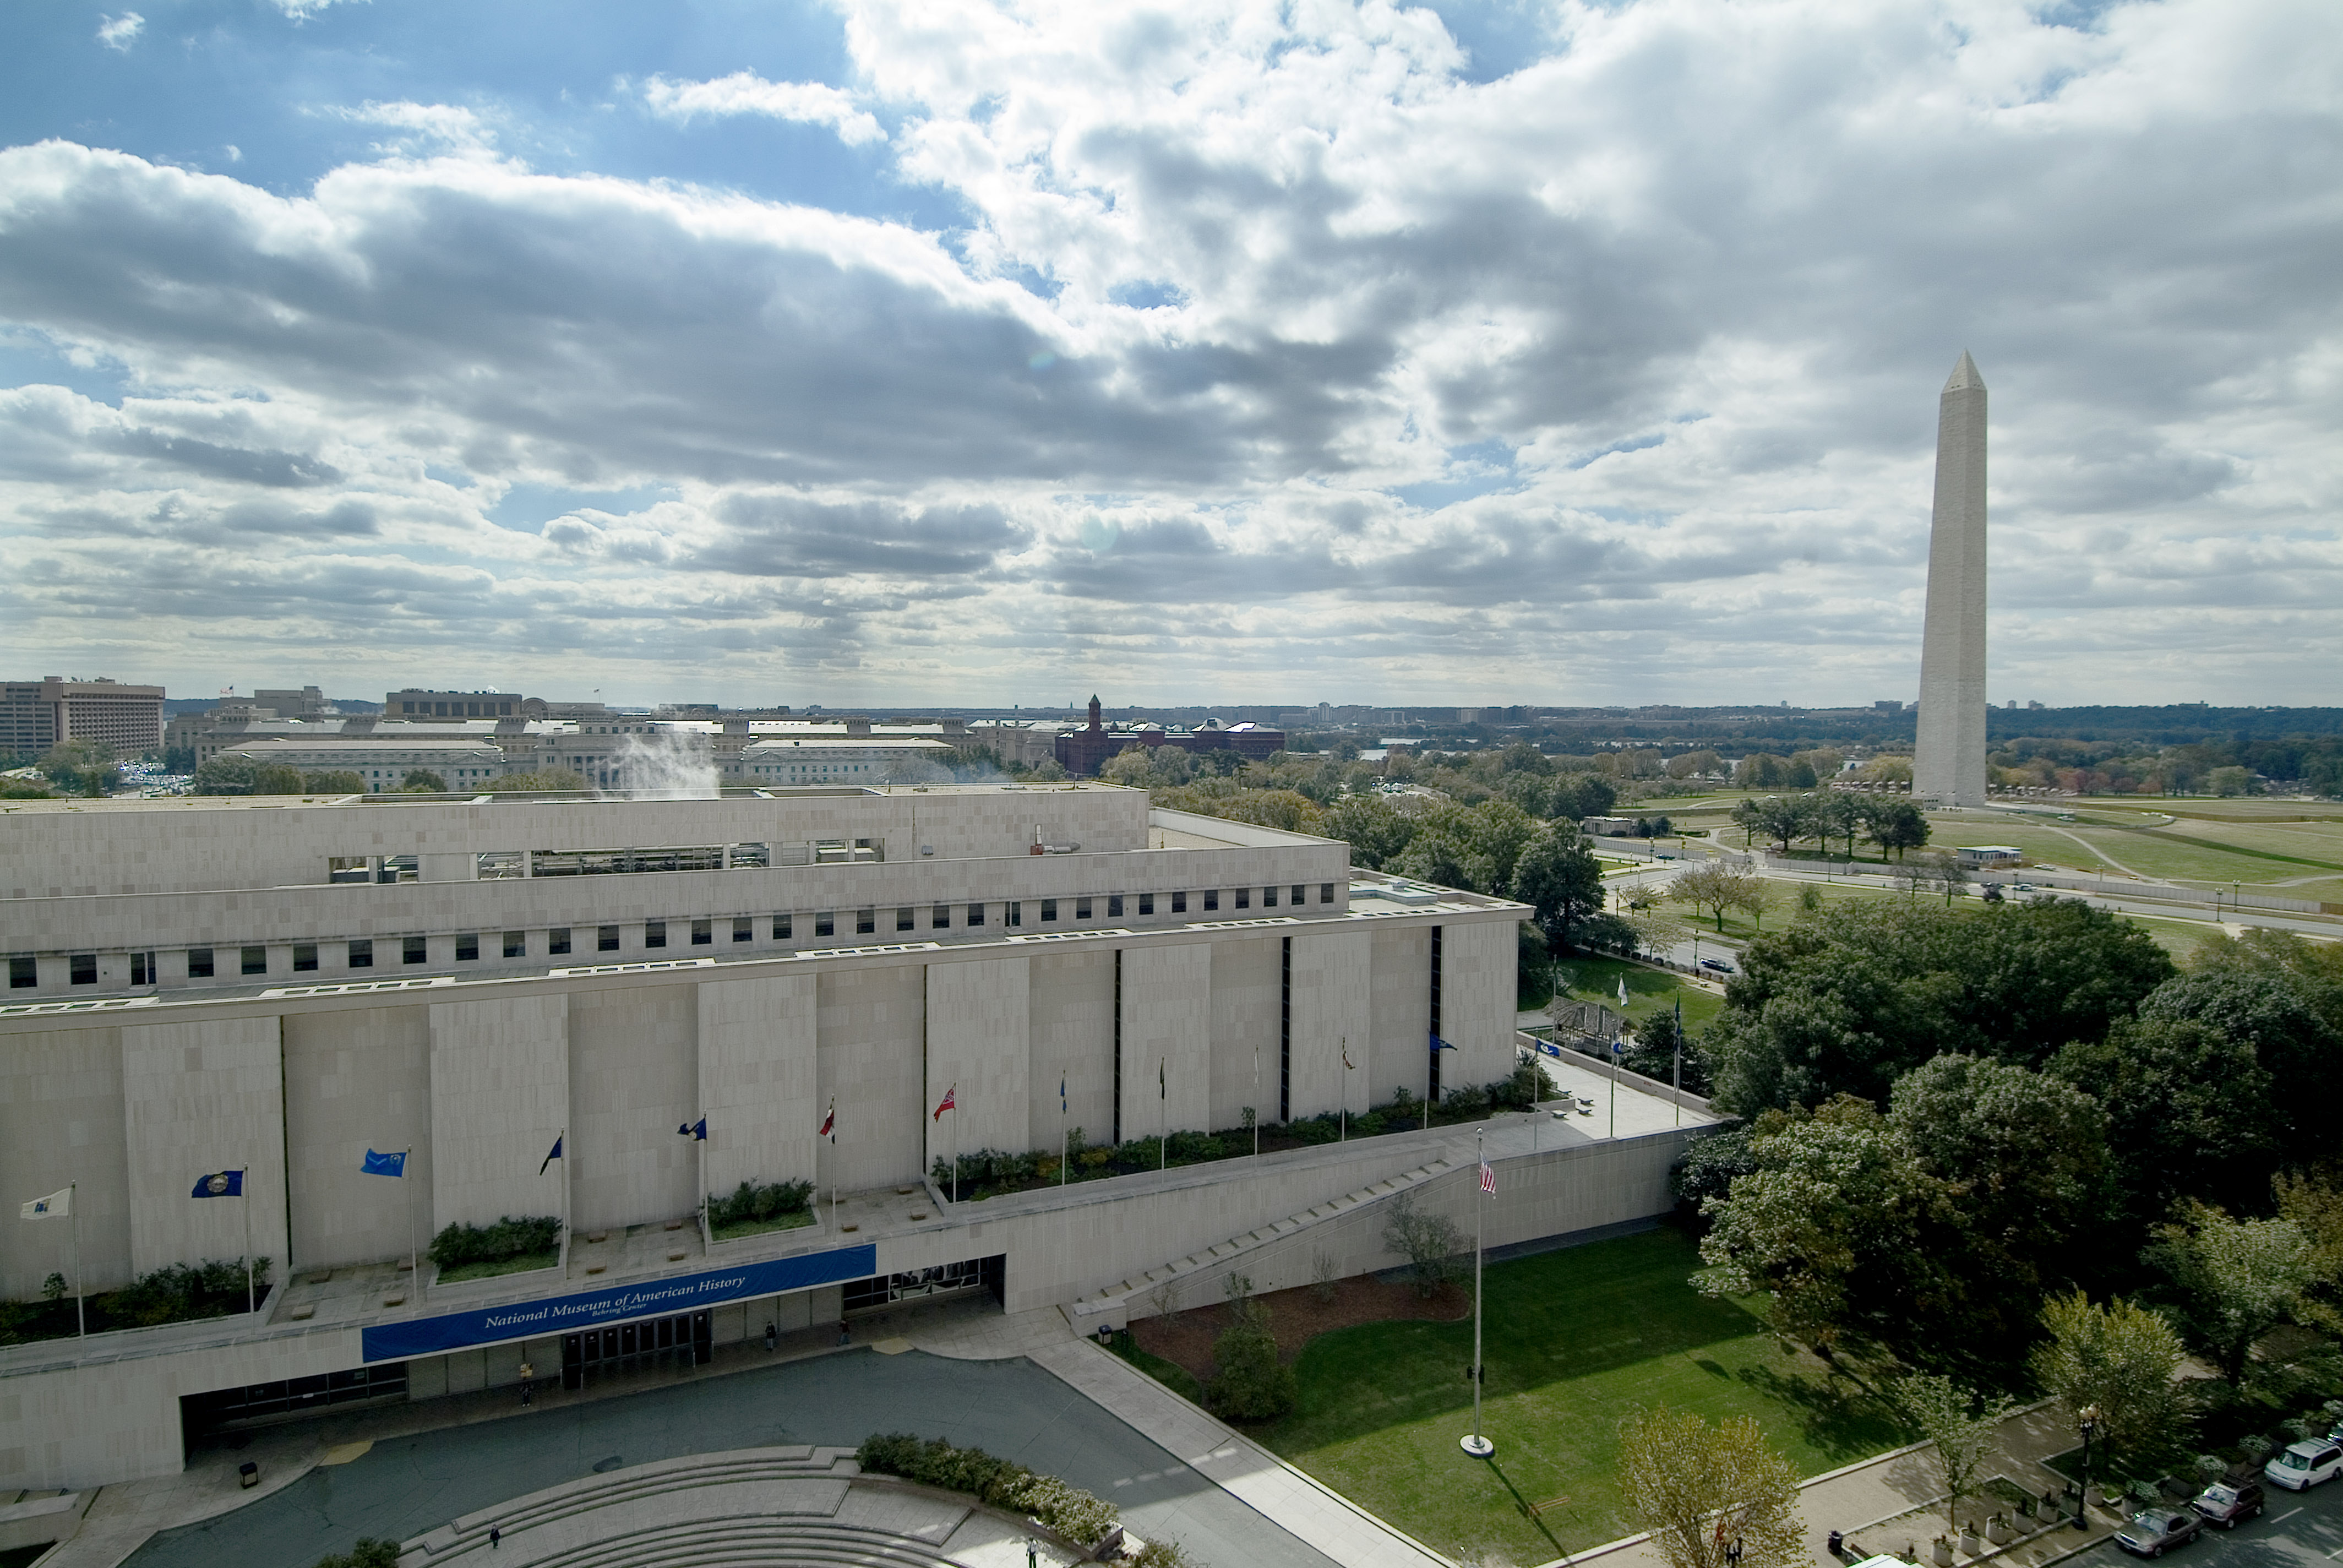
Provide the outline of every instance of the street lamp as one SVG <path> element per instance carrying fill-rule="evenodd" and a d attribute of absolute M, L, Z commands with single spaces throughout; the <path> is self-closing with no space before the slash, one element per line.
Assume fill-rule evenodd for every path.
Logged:
<path fill-rule="evenodd" d="M 2097 1404 L 2085 1406 L 2079 1412 L 2079 1429 L 2083 1442 L 2081 1471 L 2074 1527 L 2087 1532 L 2090 1528 L 2086 1513 L 2090 1470 L 2091 1442 L 2100 1422 L 2102 1412 Z"/>

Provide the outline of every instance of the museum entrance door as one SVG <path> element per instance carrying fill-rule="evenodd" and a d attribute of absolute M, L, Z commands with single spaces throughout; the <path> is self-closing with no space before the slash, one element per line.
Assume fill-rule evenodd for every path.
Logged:
<path fill-rule="evenodd" d="M 677 1364 L 705 1364 L 711 1359 L 713 1347 L 712 1312 L 702 1311 L 578 1332 L 562 1336 L 562 1386 L 568 1390 L 582 1389 L 594 1374 L 668 1362 Z"/>

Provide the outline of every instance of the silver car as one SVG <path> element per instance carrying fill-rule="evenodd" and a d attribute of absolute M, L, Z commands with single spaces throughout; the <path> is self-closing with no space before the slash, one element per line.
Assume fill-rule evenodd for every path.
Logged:
<path fill-rule="evenodd" d="M 2115 1537 L 2117 1543 L 2126 1551 L 2148 1558 L 2159 1557 L 2167 1551 L 2194 1539 L 2203 1528 L 2203 1519 L 2193 1509 L 2161 1507 L 2138 1512 Z"/>

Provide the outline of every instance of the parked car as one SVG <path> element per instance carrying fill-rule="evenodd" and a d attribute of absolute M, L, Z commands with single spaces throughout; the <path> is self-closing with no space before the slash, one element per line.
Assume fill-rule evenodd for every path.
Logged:
<path fill-rule="evenodd" d="M 2159 1507 L 2138 1512 L 2115 1537 L 2117 1545 L 2139 1556 L 2154 1558 L 2195 1538 L 2203 1528 L 2204 1518 L 2193 1510 Z"/>
<path fill-rule="evenodd" d="M 2298 1442 L 2270 1459 L 2264 1467 L 2264 1476 L 2269 1483 L 2290 1490 L 2302 1491 L 2331 1478 L 2343 1470 L 2343 1445 L 2328 1439 Z"/>
<path fill-rule="evenodd" d="M 1730 974 L 1735 972 L 1733 967 L 1728 963 L 1714 958 L 1709 958 L 1699 960 L 1699 968 L 1720 973 Z"/>
<path fill-rule="evenodd" d="M 2031 893 L 2037 890 L 2035 885 L 2021 881 L 2014 884 L 2014 891 Z"/>
<path fill-rule="evenodd" d="M 2192 1500 L 2191 1507 L 2210 1524 L 2222 1529 L 2233 1528 L 2237 1523 L 2258 1516 L 2265 1507 L 2265 1492 L 2258 1483 L 2247 1481 L 2237 1484 L 2218 1483 L 2207 1488 Z"/>

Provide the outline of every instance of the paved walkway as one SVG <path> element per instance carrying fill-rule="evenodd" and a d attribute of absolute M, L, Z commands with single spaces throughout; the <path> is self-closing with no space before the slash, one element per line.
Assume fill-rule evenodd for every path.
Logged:
<path fill-rule="evenodd" d="M 1832 1564 L 1826 1536 L 1834 1529 L 1853 1533 L 1867 1552 L 1903 1554 L 1908 1543 L 1917 1548 L 1912 1561 L 1925 1562 L 1930 1540 L 1945 1527 L 1941 1513 L 1884 1532 L 1859 1528 L 1938 1499 L 1943 1492 L 1928 1444 L 1894 1452 L 1808 1481 L 1801 1488 L 1801 1505 L 1813 1562 Z M 2001 1462 L 1990 1469 L 2039 1493 L 2062 1487 L 2062 1480 L 2042 1467 L 2040 1461 L 2076 1446 L 2077 1436 L 2056 1406 L 2042 1406 L 2015 1414 L 2003 1427 Z M 2002 1568 L 2041 1568 L 2109 1538 L 2118 1522 L 2095 1508 L 2087 1533 L 2062 1526 L 2033 1539 L 1976 1554 L 1956 1553 L 1960 1568 L 1987 1563 Z M 1599 1563 L 1602 1568 L 1665 1568 L 1665 1558 L 1640 1535 L 1557 1560 L 1544 1568 Z M 1973 1501 L 1963 1508 L 1963 1517 L 1981 1519 L 1995 1509 Z"/>
<path fill-rule="evenodd" d="M 1051 1372 L 1086 1399 L 1180 1458 L 1181 1462 L 1345 1568 L 1443 1568 L 1448 1561 L 1220 1422 L 1095 1342 L 1073 1336 L 1056 1308 L 1006 1317 L 937 1319 L 932 1331 L 912 1332 L 910 1342 L 940 1355 L 1022 1354 Z M 1166 1531 L 1202 1558 L 1193 1536 L 1175 1514 Z M 1151 1478 L 1139 1476 L 1116 1481 L 1108 1499 L 1121 1503 L 1122 1489 Z M 1216 1564 L 1233 1565 L 1250 1561 L 1241 1550 L 1235 1556 L 1208 1558 Z"/>
<path fill-rule="evenodd" d="M 1004 1317 L 987 1302 L 858 1318 L 855 1348 L 766 1365 L 761 1346 L 729 1347 L 719 1367 L 656 1367 L 574 1395 L 549 1389 L 526 1412 L 509 1391 L 361 1411 L 259 1434 L 246 1450 L 207 1452 L 183 1475 L 103 1489 L 82 1534 L 52 1556 L 51 1568 L 305 1568 L 362 1535 L 409 1540 L 468 1512 L 604 1470 L 684 1455 L 792 1443 L 851 1446 L 874 1431 L 905 1430 L 987 1449 L 1111 1500 L 1141 1538 L 1172 1537 L 1212 1568 L 1424 1568 L 1442 1562 L 1225 1429 L 1094 1345 L 1076 1338 L 1056 1310 Z M 261 1464 L 266 1487 L 238 1491 L 233 1467 L 247 1457 Z"/>

